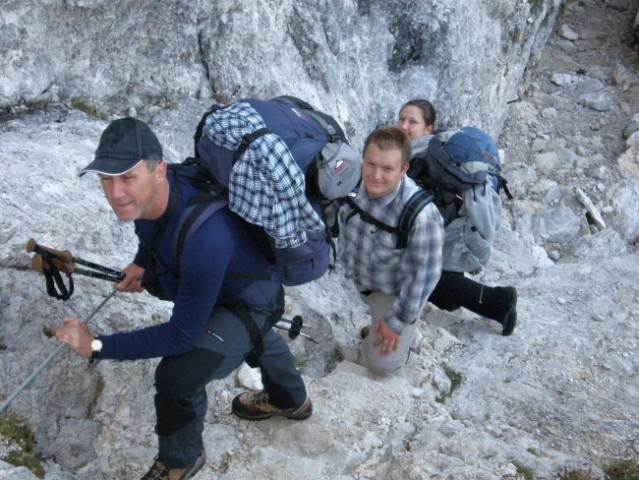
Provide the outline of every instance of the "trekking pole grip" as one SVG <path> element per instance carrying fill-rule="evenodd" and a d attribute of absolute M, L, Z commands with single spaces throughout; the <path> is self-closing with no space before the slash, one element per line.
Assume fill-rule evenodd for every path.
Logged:
<path fill-rule="evenodd" d="M 62 251 L 40 245 L 33 239 L 29 239 L 26 244 L 26 250 L 28 253 L 35 252 L 41 254 L 45 252 L 52 255 L 58 259 L 63 263 L 68 264 L 72 263 L 72 256 L 70 251 L 66 250 Z"/>
<path fill-rule="evenodd" d="M 31 263 L 31 267 L 36 271 L 40 272 L 50 269 L 50 265 L 44 261 L 43 257 L 39 254 L 35 254 L 32 258 Z M 70 275 L 75 271 L 75 266 L 71 263 L 63 263 L 62 261 L 55 259 L 51 260 L 53 267 L 60 271 Z"/>

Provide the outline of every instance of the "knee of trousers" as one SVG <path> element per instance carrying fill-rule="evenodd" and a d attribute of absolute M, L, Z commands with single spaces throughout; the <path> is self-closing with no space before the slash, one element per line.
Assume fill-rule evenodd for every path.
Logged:
<path fill-rule="evenodd" d="M 164 436 L 169 436 L 174 434 L 198 417 L 196 410 L 185 405 L 179 399 L 171 398 L 156 392 L 155 399 L 155 404 L 157 420 L 156 427 L 156 434 Z"/>
<path fill-rule="evenodd" d="M 379 376 L 387 376 L 392 375 L 399 371 L 406 363 L 407 358 L 402 361 L 392 362 L 369 362 L 364 360 L 365 365 L 368 371 L 373 374 Z"/>
<path fill-rule="evenodd" d="M 201 410 L 201 402 L 206 402 L 205 385 L 195 385 L 181 369 L 171 368 L 171 362 L 161 361 L 155 373 L 155 383 L 156 393 L 154 399 L 157 419 L 156 430 L 157 435 L 172 435 L 198 417 L 198 410 Z"/>
<path fill-rule="evenodd" d="M 408 350 L 405 355 L 394 355 L 391 357 L 378 355 L 378 347 L 368 347 L 362 344 L 360 351 L 360 360 L 370 373 L 380 376 L 385 376 L 394 374 L 404 365 L 405 365 L 408 358 Z"/>

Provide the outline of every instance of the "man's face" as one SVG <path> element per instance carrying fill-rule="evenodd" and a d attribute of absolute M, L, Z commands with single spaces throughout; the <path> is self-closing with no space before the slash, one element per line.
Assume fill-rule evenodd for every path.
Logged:
<path fill-rule="evenodd" d="M 147 161 L 142 161 L 131 170 L 124 174 L 115 176 L 99 175 L 101 185 L 108 201 L 118 219 L 122 221 L 131 221 L 139 219 L 156 219 L 163 213 L 166 206 L 166 200 L 163 196 L 166 190 L 161 188 L 166 178 L 166 162 L 161 162 L 153 172 L 149 170 Z"/>
<path fill-rule="evenodd" d="M 408 163 L 402 165 L 401 158 L 401 153 L 398 149 L 386 150 L 382 150 L 376 145 L 371 143 L 366 150 L 363 161 L 362 170 L 362 177 L 370 198 L 374 199 L 383 197 L 394 191 L 407 171 L 409 167 Z"/>

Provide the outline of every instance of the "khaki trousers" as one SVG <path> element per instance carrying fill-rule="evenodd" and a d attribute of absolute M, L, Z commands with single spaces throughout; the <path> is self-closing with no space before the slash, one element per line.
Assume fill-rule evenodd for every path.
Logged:
<path fill-rule="evenodd" d="M 372 328 L 379 319 L 383 318 L 386 312 L 390 310 L 396 298 L 396 296 L 378 292 L 372 292 L 369 296 L 362 296 L 369 306 L 371 317 L 371 330 L 360 346 L 360 352 L 359 363 L 367 367 L 370 372 L 379 375 L 389 375 L 395 373 L 407 362 L 409 354 L 409 350 L 413 345 L 417 332 L 417 326 L 416 322 L 405 327 L 400 337 L 400 344 L 396 350 L 384 356 L 380 355 L 380 346 L 374 346 L 376 335 Z"/>

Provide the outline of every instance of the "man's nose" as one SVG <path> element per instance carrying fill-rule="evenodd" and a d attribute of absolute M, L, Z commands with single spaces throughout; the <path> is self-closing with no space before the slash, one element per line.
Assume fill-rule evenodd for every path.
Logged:
<path fill-rule="evenodd" d="M 116 178 L 114 178 L 111 184 L 110 192 L 109 192 L 112 198 L 119 198 L 123 196 L 124 194 L 124 184 Z"/>

